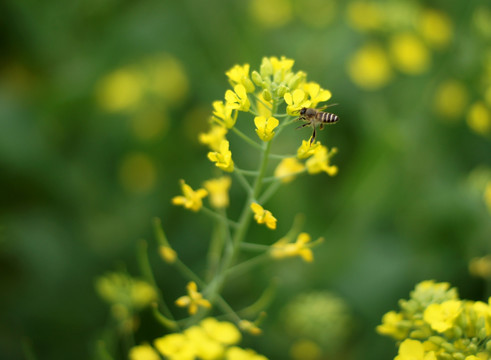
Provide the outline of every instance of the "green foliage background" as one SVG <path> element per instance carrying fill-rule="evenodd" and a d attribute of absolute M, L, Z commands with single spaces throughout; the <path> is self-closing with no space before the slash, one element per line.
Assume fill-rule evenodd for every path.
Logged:
<path fill-rule="evenodd" d="M 462 298 L 485 300 L 490 294 L 483 282 L 467 274 L 468 260 L 491 252 L 491 216 L 474 179 L 491 167 L 491 137 L 477 134 L 467 126 L 463 115 L 450 124 L 435 114 L 433 100 L 437 85 L 450 77 L 464 82 L 472 100 L 477 95 L 485 66 L 489 66 L 491 39 L 478 37 L 473 24 L 477 10 L 490 12 L 488 2 L 435 1 L 416 3 L 445 11 L 450 17 L 455 31 L 449 49 L 433 54 L 431 69 L 419 76 L 397 74 L 388 86 L 376 91 L 360 90 L 350 79 L 345 68 L 356 49 L 369 40 L 377 40 L 380 34 L 360 33 L 349 26 L 345 15 L 348 2 L 332 1 L 326 25 L 318 27 L 307 20 L 319 21 L 311 1 L 294 0 L 290 17 L 280 26 L 265 27 L 256 19 L 248 1 L 146 0 L 137 2 L 112 0 L 62 1 L 4 0 L 0 5 L 2 41 L 0 55 L 0 350 L 2 359 L 19 359 L 31 351 L 39 359 L 96 359 L 96 344 L 109 329 L 109 309 L 94 291 L 94 278 L 108 271 L 120 270 L 139 275 L 135 251 L 137 239 L 144 238 L 154 247 L 151 217 L 160 216 L 168 237 L 182 259 L 200 271 L 211 228 L 208 218 L 171 206 L 170 199 L 180 192 L 178 181 L 182 177 L 195 188 L 214 174 L 203 147 L 197 141 L 198 132 L 206 130 L 212 101 L 222 99 L 228 85 L 224 72 L 235 64 L 249 63 L 256 70 L 263 56 L 286 56 L 296 60 L 294 69 L 308 72 L 308 77 L 333 93 L 334 110 L 341 122 L 317 134 L 323 144 L 340 148 L 334 162 L 341 169 L 334 179 L 326 175 L 304 176 L 283 187 L 268 206 L 279 220 L 277 233 L 254 227 L 251 234 L 259 243 L 271 244 L 287 231 L 295 213 L 306 214 L 305 229 L 315 238 L 323 235 L 326 243 L 316 248 L 314 264 L 293 260 L 267 266 L 243 278 L 225 295 L 240 306 L 254 300 L 274 275 L 279 277 L 278 296 L 264 325 L 264 336 L 258 339 L 246 338 L 245 343 L 273 359 L 284 358 L 289 341 L 281 331 L 281 308 L 299 292 L 327 289 L 344 298 L 355 318 L 345 357 L 349 359 L 390 359 L 396 354 L 392 341 L 377 335 L 374 329 L 385 312 L 395 308 L 399 298 L 405 298 L 416 282 L 426 279 L 448 281 L 459 288 Z M 165 105 L 166 130 L 146 142 L 133 136 L 129 114 L 107 112 L 98 105 L 96 89 L 100 80 L 112 71 L 157 54 L 170 54 L 182 64 L 190 85 L 184 99 Z M 129 191 L 121 184 L 120 169 L 125 156 L 134 153 L 145 154 L 153 163 L 157 180 L 148 191 Z M 159 282 L 169 303 L 183 293 L 186 280 L 161 262 L 155 253 L 150 256 Z M 145 312 L 135 340 L 148 341 L 164 333 Z M 292 153 L 309 134 L 307 130 L 292 131 L 289 141 L 280 145 Z M 231 139 L 233 155 L 246 162 L 250 150 L 237 139 Z M 232 202 L 242 200 L 240 188 L 232 186 Z M 231 215 L 240 211 L 232 206 Z"/>

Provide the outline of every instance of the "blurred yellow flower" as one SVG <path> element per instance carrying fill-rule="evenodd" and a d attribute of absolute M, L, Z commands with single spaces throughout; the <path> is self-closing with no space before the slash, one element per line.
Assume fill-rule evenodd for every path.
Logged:
<path fill-rule="evenodd" d="M 472 275 L 480 277 L 484 279 L 491 279 L 491 255 L 487 255 L 482 257 L 477 257 L 470 260 L 469 265 L 469 271 Z M 489 208 L 491 212 L 491 182 L 487 184 L 485 195 L 486 198 L 486 192 L 489 191 Z"/>
<path fill-rule="evenodd" d="M 223 140 L 220 144 L 219 150 L 215 152 L 208 152 L 208 159 L 215 163 L 215 165 L 224 171 L 228 172 L 232 172 L 234 169 L 234 163 L 232 159 L 232 154 L 229 148 L 229 143 L 227 140 Z"/>
<path fill-rule="evenodd" d="M 292 9 L 291 0 L 250 0 L 250 11 L 251 15 L 257 22 L 259 24 L 267 28 L 275 28 L 280 27 L 288 23 L 292 17 Z"/>
<path fill-rule="evenodd" d="M 186 336 L 180 333 L 174 333 L 158 338 L 154 340 L 154 345 L 160 353 L 170 359 L 181 360 L 194 360 L 196 355 L 195 349 L 189 341 Z"/>
<path fill-rule="evenodd" d="M 307 94 L 301 89 L 296 89 L 292 93 L 288 92 L 284 94 L 284 99 L 287 104 L 287 113 L 290 115 L 298 115 L 299 111 L 304 107 L 310 107 L 311 103 L 307 98 Z"/>
<path fill-rule="evenodd" d="M 379 3 L 371 1 L 350 1 L 347 6 L 347 14 L 350 25 L 354 28 L 361 31 L 366 31 L 380 29 L 383 25 L 383 12 L 381 11 Z"/>
<path fill-rule="evenodd" d="M 408 336 L 408 331 L 406 327 L 401 326 L 401 323 L 404 319 L 403 315 L 394 311 L 390 311 L 384 315 L 382 319 L 382 324 L 376 327 L 376 331 L 380 334 L 390 336 L 398 340 L 401 340 Z"/>
<path fill-rule="evenodd" d="M 161 359 L 157 352 L 149 345 L 148 344 L 145 344 L 141 345 L 135 346 L 130 349 L 129 356 L 129 360 L 159 360 Z"/>
<path fill-rule="evenodd" d="M 467 123 L 470 128 L 475 132 L 481 135 L 488 135 L 491 131 L 491 115 L 489 110 L 486 106 L 482 101 L 475 102 L 477 103 L 472 104 L 468 112 L 467 117 Z"/>
<path fill-rule="evenodd" d="M 440 304 L 436 303 L 430 304 L 425 310 L 423 315 L 424 321 L 431 325 L 432 329 L 439 332 L 443 332 L 449 329 L 454 325 L 455 321 L 460 314 L 462 310 L 462 305 L 461 301 L 455 300 L 447 300 Z"/>
<path fill-rule="evenodd" d="M 392 61 L 395 67 L 399 69 L 401 72 L 412 75 L 424 73 L 429 68 L 430 62 L 430 53 L 422 41 L 416 36 L 410 33 L 400 33 L 392 36 L 390 42 L 390 52 Z"/>
<path fill-rule="evenodd" d="M 392 79 L 392 72 L 386 52 L 378 45 L 372 43 L 364 46 L 353 55 L 348 64 L 348 73 L 352 81 L 361 88 L 368 90 L 376 90 L 386 85 Z"/>
<path fill-rule="evenodd" d="M 149 57 L 142 62 L 141 67 L 146 76 L 149 92 L 155 94 L 160 98 L 171 104 L 177 103 L 182 101 L 188 93 L 189 83 L 186 72 L 181 62 L 175 57 L 169 54 L 161 54 Z"/>
<path fill-rule="evenodd" d="M 254 92 L 255 88 L 253 83 L 249 76 L 249 72 L 250 66 L 249 64 L 245 64 L 242 66 L 236 65 L 228 71 L 226 73 L 227 76 L 233 87 L 234 85 L 242 84 L 245 88 L 248 93 Z"/>
<path fill-rule="evenodd" d="M 180 180 L 182 192 L 184 196 L 177 196 L 172 199 L 172 203 L 175 205 L 181 205 L 187 209 L 191 210 L 196 212 L 200 210 L 202 206 L 202 198 L 206 197 L 209 193 L 204 189 L 199 189 L 195 191 L 188 185 L 186 184 L 184 180 Z"/>
<path fill-rule="evenodd" d="M 229 203 L 229 197 L 228 192 L 231 185 L 231 178 L 228 176 L 224 176 L 219 178 L 206 181 L 204 184 L 205 189 L 209 192 L 210 196 L 210 201 L 211 205 L 215 208 L 224 208 L 228 207 Z"/>
<path fill-rule="evenodd" d="M 256 132 L 260 139 L 266 142 L 271 140 L 275 134 L 273 130 L 279 125 L 279 121 L 273 117 L 255 116 L 254 121 L 256 128 Z"/>
<path fill-rule="evenodd" d="M 220 125 L 212 124 L 208 132 L 209 133 L 199 133 L 199 142 L 205 145 L 208 145 L 211 150 L 215 151 L 219 151 L 222 141 L 225 140 L 225 136 L 228 132 L 227 128 Z"/>
<path fill-rule="evenodd" d="M 98 278 L 95 285 L 98 293 L 104 300 L 112 304 L 117 304 L 122 306 L 127 309 L 140 309 L 149 305 L 156 300 L 157 295 L 153 287 L 149 284 L 141 280 L 133 278 L 123 273 L 111 273 Z"/>
<path fill-rule="evenodd" d="M 211 308 L 211 304 L 208 300 L 204 299 L 202 294 L 197 290 L 197 286 L 195 282 L 192 281 L 188 283 L 187 288 L 188 295 L 179 297 L 175 302 L 177 306 L 184 307 L 188 307 L 188 311 L 191 316 L 197 313 L 199 307 Z"/>
<path fill-rule="evenodd" d="M 322 359 L 322 349 L 315 341 L 305 339 L 301 339 L 296 341 L 292 344 L 289 352 L 292 359 L 295 360 L 318 360 Z"/>
<path fill-rule="evenodd" d="M 456 119 L 462 116 L 465 109 L 468 103 L 468 92 L 464 84 L 456 80 L 447 80 L 438 86 L 436 90 L 434 107 L 437 114 L 448 119 Z"/>
<path fill-rule="evenodd" d="M 202 326 L 196 325 L 190 327 L 183 331 L 183 333 L 186 337 L 189 342 L 188 346 L 194 348 L 196 353 L 196 357 L 200 359 L 219 359 L 223 357 L 224 349 L 223 345 L 217 341 L 208 336 L 208 335 Z"/>
<path fill-rule="evenodd" d="M 228 89 L 225 94 L 226 104 L 225 106 L 234 109 L 241 111 L 245 111 L 245 112 L 249 111 L 250 106 L 250 102 L 247 95 L 245 87 L 241 84 L 237 84 L 239 85 L 234 86 L 234 91 Z"/>
<path fill-rule="evenodd" d="M 260 205 L 257 203 L 251 203 L 250 207 L 251 209 L 254 213 L 254 218 L 258 224 L 264 224 L 269 228 L 273 230 L 277 228 L 276 227 L 277 220 L 272 214 L 270 211 L 266 210 Z"/>
<path fill-rule="evenodd" d="M 308 244 L 311 239 L 310 235 L 306 233 L 299 234 L 295 243 L 289 243 L 286 237 L 281 239 L 272 245 L 271 252 L 271 257 L 279 259 L 289 257 L 300 256 L 304 261 L 309 262 L 313 262 L 313 253 L 309 246 L 312 244 Z"/>
<path fill-rule="evenodd" d="M 336 147 L 330 150 L 332 151 L 328 151 L 327 147 L 321 145 L 315 149 L 313 156 L 309 158 L 306 162 L 307 171 L 311 174 L 316 174 L 322 172 L 326 172 L 328 175 L 333 176 L 337 174 L 338 170 L 337 166 L 333 165 L 330 165 L 330 159 L 337 151 Z"/>
<path fill-rule="evenodd" d="M 235 124 L 236 118 L 232 114 L 234 108 L 235 110 L 236 106 L 229 103 L 225 103 L 222 101 L 215 101 L 212 103 L 213 109 L 213 115 L 212 119 L 221 125 L 226 127 L 228 129 L 232 128 Z M 232 92 L 232 98 L 234 93 L 230 90 L 226 90 Z"/>
<path fill-rule="evenodd" d="M 151 108 L 140 111 L 132 117 L 131 122 L 131 127 L 136 138 L 144 141 L 148 140 L 152 140 L 164 135 L 169 125 L 168 117 L 165 110 L 161 107 L 151 107 Z"/>
<path fill-rule="evenodd" d="M 235 325 L 227 321 L 223 321 L 219 322 L 214 318 L 205 318 L 200 324 L 205 331 L 209 337 L 217 341 L 222 344 L 229 345 L 238 343 L 241 339 L 241 334 Z"/>
<path fill-rule="evenodd" d="M 147 193 L 155 187 L 157 176 L 157 171 L 154 163 L 148 155 L 143 153 L 130 153 L 125 155 L 120 164 L 119 169 L 119 180 L 125 190 L 132 193 Z"/>
<path fill-rule="evenodd" d="M 293 157 L 291 158 L 286 158 L 281 161 L 276 168 L 274 172 L 274 177 L 281 179 L 282 182 L 286 183 L 290 182 L 295 179 L 295 175 L 301 172 L 305 169 L 305 166 Z"/>
<path fill-rule="evenodd" d="M 419 18 L 418 30 L 429 45 L 438 49 L 442 48 L 448 45 L 452 39 L 453 33 L 453 28 L 451 20 L 448 15 L 438 10 L 432 9 L 423 9 Z"/>
<path fill-rule="evenodd" d="M 139 106 L 144 94 L 145 81 L 145 77 L 140 71 L 133 67 L 126 67 L 114 71 L 102 78 L 97 85 L 96 92 L 97 101 L 102 108 L 107 111 L 114 112 L 133 110 Z"/>
<path fill-rule="evenodd" d="M 243 349 L 235 346 L 227 349 L 227 351 L 225 355 L 225 360 L 268 360 L 265 356 L 258 354 L 254 351 L 250 349 Z"/>
<path fill-rule="evenodd" d="M 434 351 L 426 352 L 423 343 L 417 340 L 407 339 L 400 344 L 398 355 L 393 360 L 437 360 Z"/>

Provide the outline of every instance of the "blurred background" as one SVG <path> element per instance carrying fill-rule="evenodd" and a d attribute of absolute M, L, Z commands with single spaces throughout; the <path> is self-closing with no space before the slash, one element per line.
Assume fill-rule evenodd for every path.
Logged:
<path fill-rule="evenodd" d="M 375 334 L 375 327 L 420 280 L 433 279 L 457 285 L 462 298 L 485 301 L 491 294 L 485 280 L 468 273 L 469 260 L 491 252 L 491 8 L 488 1 L 341 1 L 337 0 L 129 1 L 107 0 L 63 1 L 4 0 L 0 4 L 0 317 L 0 358 L 5 359 L 103 359 L 98 350 L 101 340 L 113 337 L 112 357 L 126 359 L 124 347 L 117 341 L 108 304 L 96 293 L 95 282 L 99 276 L 115 271 L 140 276 L 136 252 L 138 239 L 147 239 L 150 249 L 156 248 L 150 219 L 159 217 L 173 247 L 190 266 L 200 272 L 212 227 L 208 218 L 170 205 L 171 198 L 180 193 L 179 179 L 185 179 L 194 188 L 215 174 L 197 135 L 207 129 L 212 101 L 222 99 L 228 84 L 224 73 L 234 65 L 248 63 L 256 70 L 264 56 L 285 56 L 295 60 L 294 71 L 304 70 L 309 78 L 332 92 L 339 123 L 317 134 L 322 143 L 340 149 L 333 162 L 340 168 L 338 176 L 304 176 L 282 187 L 268 205 L 279 220 L 277 237 L 285 233 L 296 213 L 306 214 L 304 230 L 327 241 L 315 249 L 315 261 L 311 265 L 295 259 L 269 265 L 238 280 L 225 295 L 237 307 L 248 305 L 277 277 L 277 296 L 268 311 L 261 337 L 246 336 L 242 344 L 273 359 L 302 358 L 373 359 L 392 359 L 397 351 L 392 340 Z M 184 292 L 186 280 L 165 264 L 152 249 L 150 258 L 159 285 L 169 304 Z M 165 334 L 145 309 L 134 337 L 137 344 Z M 310 133 L 290 128 L 280 145 L 292 153 Z M 253 227 L 250 237 L 265 245 L 276 241 L 266 229 Z M 238 215 L 243 197 L 240 187 L 232 185 L 231 217 Z M 321 314 L 326 318 L 303 335 L 299 329 Z M 238 161 L 246 161 L 249 148 L 232 138 L 237 145 Z"/>

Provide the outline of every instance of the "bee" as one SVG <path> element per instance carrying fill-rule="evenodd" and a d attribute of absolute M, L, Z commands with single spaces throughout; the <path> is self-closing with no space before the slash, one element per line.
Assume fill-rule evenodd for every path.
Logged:
<path fill-rule="evenodd" d="M 296 128 L 298 129 L 303 128 L 307 126 L 312 126 L 313 132 L 310 141 L 310 145 L 315 141 L 316 133 L 316 126 L 319 125 L 319 129 L 322 130 L 325 124 L 332 124 L 336 123 L 339 119 L 339 118 L 336 114 L 320 111 L 328 107 L 327 105 L 319 109 L 309 108 L 303 107 L 299 112 L 299 117 L 295 120 L 301 120 L 306 123 Z M 329 106 L 337 105 L 333 104 Z"/>

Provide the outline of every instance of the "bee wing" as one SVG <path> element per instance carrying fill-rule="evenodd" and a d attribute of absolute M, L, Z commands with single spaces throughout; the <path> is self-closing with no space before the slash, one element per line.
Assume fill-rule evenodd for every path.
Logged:
<path fill-rule="evenodd" d="M 339 105 L 336 103 L 332 104 L 325 105 L 319 108 L 316 109 L 318 110 L 323 110 L 329 107 Z"/>

